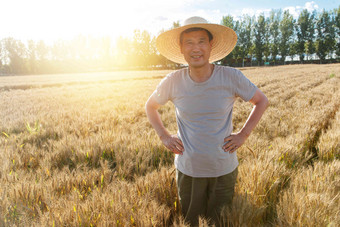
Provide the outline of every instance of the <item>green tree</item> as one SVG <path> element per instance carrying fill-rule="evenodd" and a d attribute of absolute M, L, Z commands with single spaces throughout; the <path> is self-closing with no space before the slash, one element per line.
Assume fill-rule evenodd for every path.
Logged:
<path fill-rule="evenodd" d="M 54 42 L 51 48 L 51 52 L 52 58 L 54 61 L 65 61 L 67 58 L 67 46 L 66 42 L 61 40 L 58 40 Z"/>
<path fill-rule="evenodd" d="M 142 34 L 141 52 L 142 60 L 142 66 L 145 68 L 149 66 L 150 66 L 150 61 L 152 54 L 153 51 L 151 45 L 151 36 L 147 31 L 143 31 Z"/>
<path fill-rule="evenodd" d="M 258 18 L 255 24 L 255 32 L 254 30 L 255 36 L 254 44 L 255 46 L 255 56 L 257 60 L 258 64 L 258 65 L 262 65 L 263 58 L 263 54 L 265 49 L 265 42 L 266 28 L 266 24 L 264 14 L 261 14 Z"/>
<path fill-rule="evenodd" d="M 334 17 L 335 19 L 334 21 L 336 22 L 334 22 L 336 38 L 337 42 L 336 47 L 336 54 L 339 59 L 340 57 L 340 5 L 338 8 L 334 10 L 334 15 L 335 13 Z"/>
<path fill-rule="evenodd" d="M 282 14 L 281 10 L 272 10 L 270 13 L 269 24 L 269 28 L 271 36 L 271 40 L 270 51 L 274 62 L 274 66 L 276 63 L 277 59 L 276 59 L 279 52 L 279 37 L 280 33 L 279 26 L 281 18 L 281 14 Z"/>
<path fill-rule="evenodd" d="M 36 45 L 34 41 L 33 40 L 29 40 L 28 43 L 28 49 L 27 47 L 28 57 L 29 68 L 28 70 L 30 74 L 36 74 L 37 72 L 37 62 Z"/>
<path fill-rule="evenodd" d="M 156 37 L 153 37 L 151 41 L 150 51 L 150 58 L 148 63 L 153 67 L 157 66 L 161 66 L 161 65 L 165 66 L 166 64 L 166 58 L 158 53 L 158 52 L 156 48 Z"/>
<path fill-rule="evenodd" d="M 280 51 L 282 61 L 285 63 L 285 59 L 287 55 L 288 55 L 290 51 L 289 49 L 291 45 L 292 40 L 294 31 L 294 21 L 293 17 L 289 12 L 287 9 L 283 14 L 283 17 L 279 25 L 279 29 L 281 34 L 280 39 L 279 49 Z"/>
<path fill-rule="evenodd" d="M 111 46 L 111 39 L 108 37 L 103 37 L 101 40 L 101 49 L 100 47 L 101 53 L 101 59 L 102 65 L 101 67 L 106 70 L 110 70 L 112 67 L 112 62 L 111 51 L 112 53 Z M 89 49 L 91 49 L 90 47 Z"/>
<path fill-rule="evenodd" d="M 131 41 L 127 38 L 121 36 L 117 39 L 116 43 L 116 47 L 117 57 L 116 61 L 118 66 L 121 68 L 126 68 L 129 64 L 129 60 L 131 60 L 132 54 L 132 45 Z"/>
<path fill-rule="evenodd" d="M 237 44 L 239 47 L 239 55 L 242 60 L 242 67 L 244 67 L 244 60 L 246 56 L 250 53 L 250 49 L 252 45 L 252 22 L 252 18 L 249 16 L 245 15 L 242 19 L 238 30 L 238 44 Z"/>
<path fill-rule="evenodd" d="M 233 17 L 230 15 L 226 15 L 228 16 L 223 16 L 221 23 L 223 25 L 228 27 L 232 29 L 237 33 L 237 29 L 235 27 L 235 23 Z M 237 58 L 236 53 L 238 51 L 234 50 L 230 53 L 230 54 L 221 60 L 221 63 L 224 65 L 229 65 L 233 63 L 233 59 Z"/>
<path fill-rule="evenodd" d="M 3 40 L 4 46 L 4 50 L 6 54 L 4 57 L 8 59 L 9 73 L 16 74 L 23 74 L 28 72 L 26 62 L 27 54 L 27 50 L 25 46 L 20 40 L 16 40 L 13 38 L 7 38 Z"/>
<path fill-rule="evenodd" d="M 172 29 L 175 28 L 181 27 L 180 26 L 180 22 L 178 21 L 174 22 L 173 23 Z"/>
<path fill-rule="evenodd" d="M 306 36 L 306 40 L 304 46 L 305 52 L 307 55 L 307 61 L 310 55 L 315 53 L 315 44 L 314 46 L 315 38 L 315 32 L 316 16 L 317 14 L 315 10 L 310 14 L 310 16 L 307 28 Z"/>
<path fill-rule="evenodd" d="M 289 52 L 289 56 L 291 57 L 291 61 L 295 60 L 294 59 L 294 56 L 299 53 L 298 52 L 297 50 L 298 48 L 298 43 L 296 42 L 292 42 L 290 43 Z"/>
<path fill-rule="evenodd" d="M 145 68 L 149 66 L 150 64 L 151 54 L 152 56 L 153 50 L 151 44 L 151 38 L 150 34 L 146 31 L 143 31 L 135 30 L 133 40 L 133 49 L 134 59 L 133 57 L 134 62 L 133 66 L 141 68 Z"/>
<path fill-rule="evenodd" d="M 37 43 L 36 47 L 36 51 L 37 67 L 37 71 L 40 73 L 48 73 L 49 71 L 48 62 L 49 48 L 45 43 L 45 42 L 41 40 Z"/>
<path fill-rule="evenodd" d="M 328 54 L 332 54 L 333 49 L 334 51 L 335 41 L 335 33 L 334 29 L 333 22 L 330 15 L 327 11 L 323 10 L 321 14 L 319 16 L 318 20 L 316 24 L 317 34 L 316 43 L 315 48 L 316 46 L 316 53 L 318 57 L 319 57 L 321 62 L 325 61 L 326 57 Z"/>
<path fill-rule="evenodd" d="M 73 46 L 71 41 L 66 41 L 62 40 L 58 39 L 60 40 L 55 41 L 50 48 L 51 58 L 52 63 L 53 61 L 53 72 L 69 72 L 74 71 L 74 66 L 73 59 L 71 56 L 71 51 Z"/>
<path fill-rule="evenodd" d="M 242 56 L 241 51 L 241 46 L 239 41 L 240 31 L 240 21 L 234 21 L 234 24 L 233 29 L 236 33 L 238 37 L 237 43 L 235 47 L 232 52 L 232 63 L 236 64 L 240 63 L 237 61 L 241 60 Z"/>
<path fill-rule="evenodd" d="M 269 18 L 266 18 L 264 22 L 265 22 L 265 26 L 264 41 L 264 49 L 263 54 L 265 58 L 265 62 L 268 62 L 268 58 L 270 54 L 270 48 L 271 44 L 270 39 L 270 25 L 269 27 L 270 23 Z"/>
<path fill-rule="evenodd" d="M 304 60 L 305 54 L 305 44 L 307 40 L 308 27 L 310 23 L 310 14 L 307 9 L 304 9 L 300 14 L 295 27 L 297 38 L 296 51 L 299 56 L 301 62 L 305 61 Z"/>
<path fill-rule="evenodd" d="M 132 51 L 131 49 L 132 55 L 130 59 L 131 63 L 132 66 L 137 67 L 141 67 L 142 63 L 142 55 L 141 51 L 142 41 L 142 36 L 141 31 L 137 29 L 138 30 L 134 30 L 134 33 L 132 43 Z"/>

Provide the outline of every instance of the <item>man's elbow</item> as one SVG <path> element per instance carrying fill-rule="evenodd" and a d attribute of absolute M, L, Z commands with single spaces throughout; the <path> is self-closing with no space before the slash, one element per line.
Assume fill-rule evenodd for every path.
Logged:
<path fill-rule="evenodd" d="M 146 112 L 147 112 L 148 107 L 149 103 L 149 100 L 147 100 L 144 107 Z"/>
<path fill-rule="evenodd" d="M 264 95 L 263 100 L 264 109 L 268 109 L 267 108 L 269 105 L 269 100 L 268 99 L 264 94 L 263 97 Z"/>
<path fill-rule="evenodd" d="M 151 108 L 150 99 L 145 103 L 145 110 L 147 114 L 149 112 Z"/>
<path fill-rule="evenodd" d="M 153 110 L 157 110 L 159 107 L 159 106 L 156 102 L 152 97 L 150 97 L 145 104 L 145 109 L 146 113 L 147 113 Z"/>
<path fill-rule="evenodd" d="M 258 89 L 253 97 L 250 101 L 252 104 L 256 106 L 260 106 L 264 109 L 266 109 L 269 105 L 269 101 L 265 94 L 260 90 Z"/>

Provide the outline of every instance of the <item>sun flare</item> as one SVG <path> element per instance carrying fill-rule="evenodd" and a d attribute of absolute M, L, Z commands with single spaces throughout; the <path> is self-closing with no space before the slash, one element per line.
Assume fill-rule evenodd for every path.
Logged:
<path fill-rule="evenodd" d="M 140 12 L 136 12 L 141 4 L 140 1 L 126 1 L 120 2 L 104 0 L 94 1 L 81 1 L 77 0 L 71 1 L 64 0 L 56 1 L 47 1 L 43 0 L 27 1 L 14 0 L 12 1 L 6 1 L 3 6 L 6 10 L 2 11 L 0 18 L 12 18 L 11 22 L 3 25 L 3 30 L 10 31 L 10 36 L 14 36 L 24 40 L 43 40 L 47 42 L 52 42 L 58 39 L 71 39 L 78 35 L 101 37 L 107 36 L 116 39 L 120 36 L 127 37 L 132 36 L 135 29 L 147 29 L 145 14 Z"/>

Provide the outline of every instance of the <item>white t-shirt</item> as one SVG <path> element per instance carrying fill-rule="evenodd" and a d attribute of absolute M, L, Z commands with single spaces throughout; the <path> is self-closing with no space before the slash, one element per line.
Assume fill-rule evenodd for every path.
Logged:
<path fill-rule="evenodd" d="M 257 87 L 246 78 L 239 70 L 229 67 L 215 65 L 212 75 L 207 81 L 200 83 L 193 81 L 189 75 L 188 68 L 178 70 L 167 75 L 159 84 L 153 94 L 157 102 L 162 105 L 170 100 L 174 103 L 176 110 L 176 117 L 178 128 L 178 137 L 182 140 L 184 147 L 183 155 L 175 155 L 175 165 L 178 170 L 187 175 L 193 177 L 218 177 L 230 173 L 238 166 L 238 162 L 236 152 L 231 153 L 223 151 L 222 146 L 224 142 L 224 138 L 230 135 L 233 129 L 232 122 L 232 115 L 233 105 L 237 97 L 241 97 L 244 101 L 249 101 L 255 94 Z"/>

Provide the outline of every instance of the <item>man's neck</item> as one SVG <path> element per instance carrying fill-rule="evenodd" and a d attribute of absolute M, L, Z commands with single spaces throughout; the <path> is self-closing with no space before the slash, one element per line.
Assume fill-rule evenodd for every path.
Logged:
<path fill-rule="evenodd" d="M 213 72 L 214 66 L 213 64 L 208 64 L 201 67 L 193 67 L 189 66 L 189 74 L 192 80 L 199 83 L 207 81 L 211 76 Z"/>

